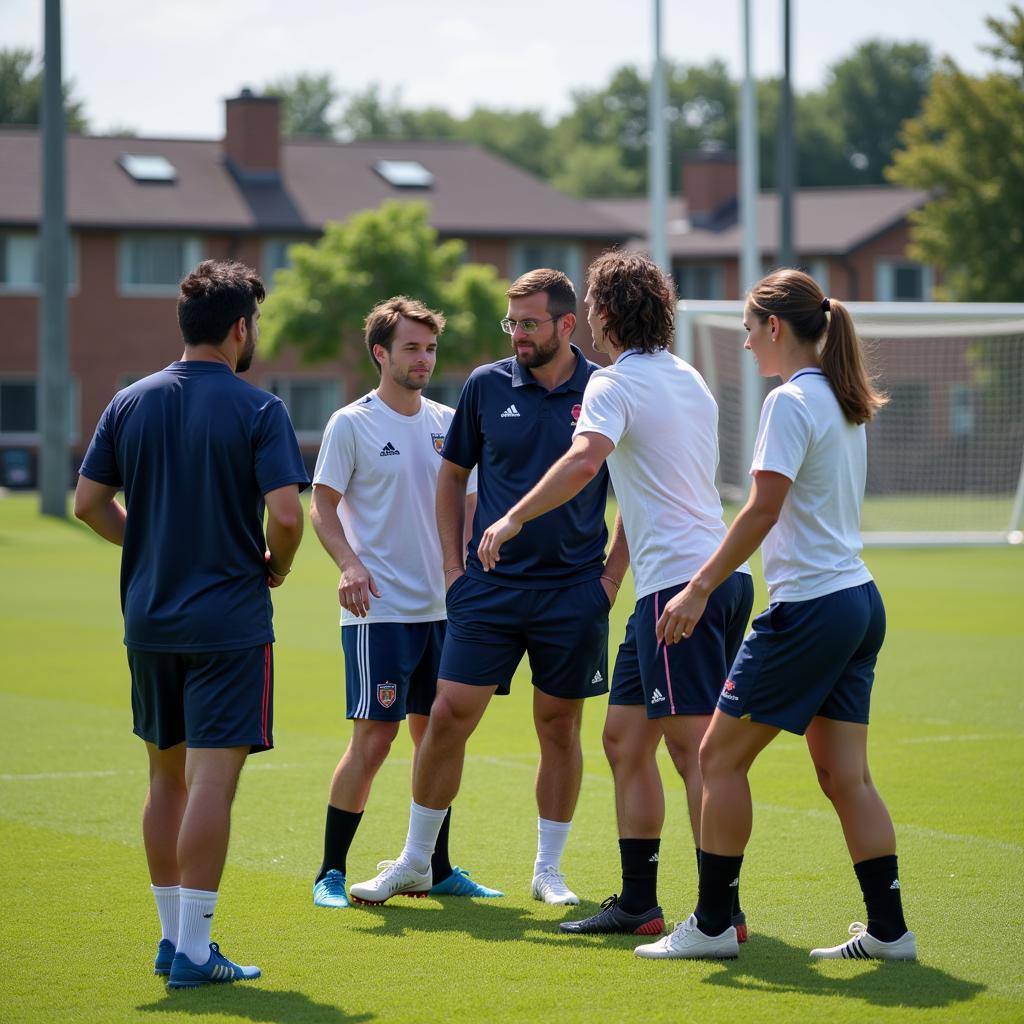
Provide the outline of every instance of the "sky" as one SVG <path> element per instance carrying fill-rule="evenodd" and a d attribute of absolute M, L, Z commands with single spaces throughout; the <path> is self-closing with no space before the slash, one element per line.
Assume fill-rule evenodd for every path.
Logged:
<path fill-rule="evenodd" d="M 408 107 L 440 106 L 462 116 L 475 106 L 539 109 L 552 119 L 569 108 L 574 89 L 602 87 L 614 69 L 627 63 L 649 68 L 653 46 L 652 0 L 519 0 L 515 4 L 487 0 L 64 0 L 64 76 L 72 81 L 94 131 L 127 130 L 150 136 L 217 138 L 224 132 L 224 101 L 246 85 L 258 91 L 268 81 L 299 72 L 329 73 L 342 92 L 356 92 L 378 82 L 388 94 L 397 89 Z M 794 36 L 793 72 L 798 91 L 820 88 L 830 66 L 867 38 L 926 42 L 970 72 L 984 73 L 994 62 L 977 48 L 992 39 L 984 24 L 985 15 L 1006 16 L 1011 0 L 792 0 Z M 698 63 L 721 57 L 737 76 L 741 68 L 740 0 L 699 4 L 689 0 L 662 0 L 663 53 L 675 62 Z M 762 77 L 780 72 L 782 0 L 752 0 L 755 43 L 753 72 Z M 1 0 L 0 47 L 26 47 L 42 51 L 43 0 Z"/>

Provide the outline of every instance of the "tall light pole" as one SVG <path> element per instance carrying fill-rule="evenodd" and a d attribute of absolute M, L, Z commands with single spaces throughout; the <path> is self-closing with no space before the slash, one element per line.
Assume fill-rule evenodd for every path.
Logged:
<path fill-rule="evenodd" d="M 794 121 L 792 83 L 792 63 L 791 59 L 792 41 L 791 0 L 782 0 L 783 12 L 783 74 L 781 82 L 780 109 L 780 127 L 778 139 L 778 160 L 779 234 L 778 265 L 789 267 L 796 263 L 793 222 L 794 216 L 795 163 L 794 150 Z"/>
<path fill-rule="evenodd" d="M 649 232 L 650 256 L 666 274 L 671 272 L 667 238 L 668 202 L 668 155 L 666 122 L 665 118 L 666 94 L 661 42 L 661 0 L 653 0 L 654 44 L 654 57 L 649 95 L 649 109 L 648 113 L 649 141 L 648 187 L 650 219 Z"/>

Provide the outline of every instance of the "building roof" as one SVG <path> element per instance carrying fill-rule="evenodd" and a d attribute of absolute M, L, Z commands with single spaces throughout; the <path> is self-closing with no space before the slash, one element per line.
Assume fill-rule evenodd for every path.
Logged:
<path fill-rule="evenodd" d="M 267 180 L 231 173 L 220 141 L 69 135 L 67 139 L 67 215 L 71 228 L 162 229 L 243 232 L 317 232 L 327 220 L 340 220 L 390 198 L 424 200 L 432 206 L 431 222 L 442 234 L 466 236 L 531 236 L 624 240 L 629 231 L 621 222 L 592 205 L 560 193 L 545 182 L 468 142 L 456 141 L 338 143 L 324 140 L 281 140 L 281 177 Z M 38 224 L 41 207 L 41 163 L 39 134 L 35 129 L 0 129 L 0 224 L 12 226 Z M 403 188 L 389 184 L 373 167 L 380 160 L 416 160 L 434 175 L 430 188 Z M 125 154 L 162 155 L 177 169 L 174 183 L 135 181 L 118 161 Z"/>
<path fill-rule="evenodd" d="M 803 256 L 842 255 L 848 253 L 904 219 L 909 212 L 922 206 L 928 199 L 927 192 L 884 186 L 862 186 L 845 188 L 810 188 L 797 190 L 794 200 L 794 247 Z M 685 197 L 672 196 L 668 208 L 669 226 L 668 243 L 671 256 L 685 259 L 737 257 L 742 248 L 742 229 L 735 213 L 723 219 L 715 227 L 699 227 L 690 223 Z M 649 228 L 649 206 L 646 198 L 592 199 L 591 204 L 603 214 L 620 222 L 630 233 L 633 244 L 645 244 Z M 757 211 L 759 246 L 762 255 L 774 255 L 778 248 L 779 200 L 777 193 L 765 191 L 759 195 Z"/>

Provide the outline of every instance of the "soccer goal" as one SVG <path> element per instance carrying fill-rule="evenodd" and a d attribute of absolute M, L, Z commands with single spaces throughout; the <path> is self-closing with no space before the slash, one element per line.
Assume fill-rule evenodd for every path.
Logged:
<path fill-rule="evenodd" d="M 865 543 L 897 545 L 1022 543 L 1021 522 L 1024 511 L 1024 304 L 851 303 L 847 304 L 866 349 L 867 363 L 891 401 L 868 425 L 868 473 L 862 523 Z M 776 381 L 759 378 L 753 356 L 743 350 L 742 302 L 681 301 L 677 313 L 676 352 L 702 372 L 720 406 L 720 487 L 725 501 L 743 501 L 749 488 L 749 471 L 761 402 Z"/>

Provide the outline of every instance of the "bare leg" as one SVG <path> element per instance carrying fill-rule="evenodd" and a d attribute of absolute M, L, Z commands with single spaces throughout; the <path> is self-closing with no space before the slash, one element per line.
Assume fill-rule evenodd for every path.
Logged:
<path fill-rule="evenodd" d="M 184 742 L 163 751 L 147 741 L 146 745 L 149 761 L 149 785 L 143 809 L 143 836 L 151 881 L 154 885 L 162 887 L 178 885 L 180 880 L 177 852 L 178 840 L 187 800 L 185 773 L 186 750 Z"/>
<path fill-rule="evenodd" d="M 662 736 L 659 721 L 648 719 L 644 705 L 609 705 L 603 736 L 604 749 L 613 773 L 619 838 L 635 838 L 656 839 L 660 837 L 665 815 L 664 792 L 656 761 L 656 750 Z"/>
<path fill-rule="evenodd" d="M 331 806 L 353 813 L 362 812 L 366 806 L 373 780 L 388 754 L 399 729 L 399 722 L 354 719 L 351 740 L 335 771 L 331 785 L 329 801 Z"/>
<path fill-rule="evenodd" d="M 583 760 L 580 741 L 583 701 L 553 697 L 534 688 L 534 720 L 540 746 L 540 758 L 536 780 L 536 797 L 540 818 L 566 823 L 572 820 L 581 785 Z"/>
<path fill-rule="evenodd" d="M 664 732 L 667 748 L 675 766 L 684 783 L 691 826 L 695 847 L 700 848 L 700 823 L 703 787 L 699 759 L 700 746 L 711 720 L 711 716 L 687 715 L 675 715 L 657 719 Z"/>
<path fill-rule="evenodd" d="M 420 745 L 427 728 L 429 721 L 429 717 L 424 715 L 414 714 L 409 714 L 406 719 L 409 733 L 414 745 L 413 762 L 413 775 L 415 775 L 415 769 Z"/>

